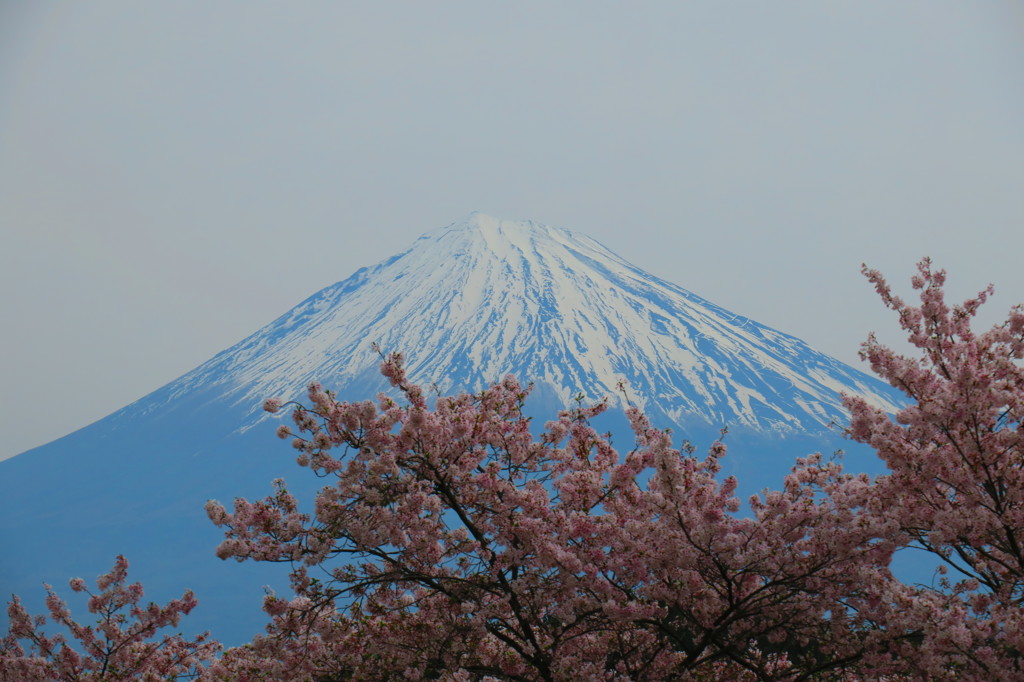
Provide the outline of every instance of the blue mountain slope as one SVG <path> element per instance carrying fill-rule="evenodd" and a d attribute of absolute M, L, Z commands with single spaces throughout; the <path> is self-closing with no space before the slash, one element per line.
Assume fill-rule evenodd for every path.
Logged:
<path fill-rule="evenodd" d="M 201 605 L 185 623 L 190 631 L 209 629 L 228 644 L 244 642 L 263 626 L 259 603 L 265 584 L 283 586 L 284 568 L 220 562 L 212 555 L 221 535 L 204 516 L 203 505 L 208 498 L 262 497 L 275 477 L 288 477 L 289 488 L 307 499 L 321 484 L 296 469 L 289 447 L 272 436 L 277 421 L 258 409 L 265 397 L 301 398 L 308 382 L 318 380 L 348 399 L 365 399 L 385 388 L 370 342 L 407 354 L 412 379 L 448 392 L 478 389 L 510 372 L 537 385 L 529 408 L 539 416 L 550 416 L 580 393 L 622 404 L 616 387 L 621 379 L 658 425 L 671 426 L 698 444 L 708 444 L 722 425 L 731 427 L 726 472 L 738 474 L 746 492 L 778 482 L 795 457 L 817 449 L 830 450 L 842 444 L 828 424 L 845 419 L 838 392 L 858 393 L 883 409 L 894 410 L 900 398 L 886 385 L 815 351 L 800 340 L 731 313 L 623 261 L 595 241 L 567 230 L 473 214 L 466 220 L 424 235 L 404 252 L 321 291 L 243 341 L 175 381 L 89 427 L 0 464 L 6 493 L 0 500 L 0 539 L 18 550 L 0 555 L 0 594 L 19 593 L 41 612 L 42 581 L 63 586 L 72 575 L 90 579 L 109 568 L 118 552 L 130 558 L 132 576 L 143 581 L 153 599 L 168 599 L 189 586 L 197 592 Z M 613 413 L 608 419 L 624 446 L 623 419 Z M 867 456 L 856 467 L 871 467 Z"/>

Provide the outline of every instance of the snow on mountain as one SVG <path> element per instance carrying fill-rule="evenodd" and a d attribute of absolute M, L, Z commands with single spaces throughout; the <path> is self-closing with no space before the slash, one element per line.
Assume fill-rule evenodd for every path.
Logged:
<path fill-rule="evenodd" d="M 674 426 L 703 447 L 722 425 L 731 427 L 725 471 L 738 474 L 744 494 L 779 482 L 797 456 L 841 446 L 841 435 L 826 426 L 845 418 L 838 391 L 859 393 L 885 409 L 895 410 L 899 397 L 886 385 L 813 350 L 799 340 L 722 309 L 673 284 L 651 276 L 581 234 L 529 222 L 504 221 L 475 212 L 468 219 L 424 235 L 407 250 L 318 293 L 240 343 L 152 394 L 73 434 L 0 463 L 0 538 L 8 550 L 0 554 L 0 594 L 19 593 L 36 613 L 43 611 L 41 583 L 62 586 L 71 576 L 90 578 L 108 570 L 119 552 L 129 557 L 132 578 L 145 583 L 150 599 L 166 600 L 191 587 L 202 603 L 183 626 L 193 632 L 209 629 L 229 645 L 247 641 L 266 622 L 259 609 L 264 584 L 286 589 L 282 567 L 220 562 L 212 553 L 222 536 L 202 511 L 207 499 L 259 498 L 269 493 L 271 479 L 287 476 L 289 489 L 305 500 L 324 483 L 296 469 L 291 448 L 274 437 L 275 419 L 258 408 L 267 397 L 301 398 L 308 382 L 319 381 L 345 399 L 368 399 L 385 387 L 371 343 L 406 355 L 413 380 L 448 392 L 477 389 L 510 373 L 535 384 L 536 414 L 548 418 L 582 392 L 589 398 L 620 400 L 617 383 L 625 381 L 631 399 L 645 407 L 657 426 Z M 857 468 L 871 468 L 873 456 L 868 452 Z"/>
<path fill-rule="evenodd" d="M 618 383 L 624 379 L 631 395 L 641 406 L 673 423 L 696 421 L 766 431 L 816 432 L 845 417 L 838 391 L 857 392 L 888 411 L 897 409 L 888 386 L 809 348 L 804 342 L 734 314 L 635 267 L 584 235 L 532 222 L 505 221 L 475 212 L 468 219 L 422 236 L 408 250 L 325 289 L 258 332 L 170 385 L 169 398 L 185 395 L 197 387 L 222 387 L 227 398 L 252 409 L 268 396 L 297 397 L 311 380 L 342 391 L 378 364 L 369 344 L 405 353 L 413 380 L 438 385 L 442 392 L 479 388 L 509 373 L 545 386 L 565 405 L 581 391 L 593 400 L 607 395 L 619 403 Z"/>

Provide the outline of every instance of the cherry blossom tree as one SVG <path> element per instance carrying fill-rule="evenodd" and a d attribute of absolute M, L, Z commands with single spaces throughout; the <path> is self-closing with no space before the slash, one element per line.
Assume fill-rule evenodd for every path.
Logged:
<path fill-rule="evenodd" d="M 143 680 L 147 681 L 188 679 L 198 675 L 204 663 L 212 660 L 221 649 L 220 644 L 206 635 L 201 635 L 190 641 L 179 635 L 166 635 L 157 639 L 158 630 L 174 626 L 197 605 L 197 601 L 191 590 L 162 607 L 153 602 L 142 608 L 143 589 L 140 583 L 127 584 L 128 561 L 119 555 L 111 571 L 97 578 L 97 594 L 90 592 L 84 580 L 77 578 L 70 580 L 71 590 L 89 595 L 87 611 L 98 616 L 96 626 L 83 626 L 73 619 L 67 604 L 47 585 L 46 603 L 52 623 L 65 628 L 76 641 L 72 644 L 61 634 L 45 634 L 45 616 L 31 617 L 16 595 L 8 605 L 9 632 L 0 642 L 0 679 L 12 682 Z"/>
<path fill-rule="evenodd" d="M 279 435 L 293 439 L 299 463 L 330 482 L 307 512 L 279 481 L 276 495 L 256 503 L 237 499 L 233 513 L 211 501 L 207 513 L 227 530 L 221 557 L 291 562 L 294 599 L 270 597 L 265 606 L 272 619 L 267 636 L 225 656 L 220 674 L 280 666 L 313 679 L 732 679 L 1021 679 L 1022 591 L 1021 366 L 1024 313 L 1015 307 L 1005 323 L 976 336 L 969 324 L 990 290 L 952 309 L 943 302 L 944 275 L 923 261 L 912 285 L 921 292 L 921 306 L 904 305 L 876 271 L 864 270 L 923 357 L 904 358 L 870 338 L 862 351 L 876 372 L 907 393 L 914 403 L 894 418 L 852 397 L 850 437 L 875 447 L 892 472 L 872 482 L 816 455 L 799 460 L 782 488 L 750 499 L 751 515 L 739 515 L 734 479 L 719 480 L 720 442 L 701 460 L 690 447 L 673 448 L 668 433 L 653 428 L 636 408 L 629 410 L 636 446 L 622 454 L 589 424 L 605 405 L 565 411 L 535 439 L 521 410 L 527 391 L 511 378 L 478 394 L 439 398 L 431 410 L 420 388 L 407 382 L 399 354 L 386 358 L 381 369 L 403 396 L 401 403 L 382 396 L 377 403 L 341 403 L 318 385 L 310 386 L 308 407 L 296 406 L 293 428 L 281 427 Z M 957 577 L 929 586 L 901 584 L 888 570 L 894 550 L 913 546 L 935 553 Z"/>
<path fill-rule="evenodd" d="M 945 272 L 933 270 L 930 261 L 924 259 L 911 283 L 920 294 L 920 306 L 910 306 L 894 294 L 879 271 L 863 269 L 886 305 L 899 314 L 899 323 L 920 357 L 902 356 L 870 337 L 861 353 L 875 372 L 908 395 L 913 402 L 894 419 L 855 397 L 845 399 L 852 416 L 850 437 L 874 447 L 891 472 L 875 481 L 868 512 L 900 529 L 893 537 L 902 545 L 927 551 L 941 562 L 940 571 L 947 574 L 934 588 L 921 589 L 907 608 L 894 611 L 889 622 L 913 623 L 920 636 L 912 651 L 903 646 L 893 654 L 913 654 L 933 674 L 952 671 L 962 679 L 1024 679 L 1024 485 L 1024 307 L 1015 306 L 1004 322 L 981 334 L 972 330 L 972 321 L 993 290 L 991 286 L 958 306 L 947 305 L 944 294 Z"/>
<path fill-rule="evenodd" d="M 802 679 L 850 670 L 872 652 L 884 648 L 879 628 L 858 609 L 893 582 L 887 566 L 895 544 L 881 538 L 873 518 L 856 514 L 869 498 L 870 482 L 816 456 L 800 461 L 783 489 L 752 500 L 753 518 L 739 517 L 735 479 L 717 480 L 724 445 L 716 442 L 706 459 L 672 447 L 669 434 L 653 428 L 637 408 L 628 409 L 637 445 L 623 456 L 589 424 L 606 404 L 565 411 L 535 439 L 522 409 L 527 392 L 512 377 L 478 394 L 440 398 L 431 410 L 420 388 L 407 382 L 400 354 L 385 359 L 381 370 L 402 393 L 404 404 L 382 396 L 378 403 L 341 403 L 315 383 L 309 390 L 310 407 L 295 408 L 297 462 L 330 481 L 307 514 L 279 480 L 276 494 L 262 501 L 236 500 L 232 514 L 215 501 L 208 504 L 210 519 L 227 529 L 219 556 L 291 563 L 295 599 L 268 598 L 265 608 L 273 618 L 268 636 L 226 656 L 218 670 L 250 675 L 274 665 L 311 677 L 350 679 L 544 679 Z M 282 427 L 278 435 L 292 437 L 292 428 Z"/>

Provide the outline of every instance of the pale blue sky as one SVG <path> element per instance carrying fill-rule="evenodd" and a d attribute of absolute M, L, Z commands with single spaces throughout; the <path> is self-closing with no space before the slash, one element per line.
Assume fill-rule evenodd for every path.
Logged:
<path fill-rule="evenodd" d="M 416 236 L 479 210 L 506 218 L 527 218 L 587 233 L 637 265 L 739 313 L 795 335 L 849 363 L 872 328 L 893 339 L 894 323 L 857 272 L 864 260 L 904 283 L 923 254 L 949 269 L 958 296 L 995 282 L 995 311 L 1024 300 L 1024 11 L 1019 0 L 617 2 L 133 2 L 64 3 L 38 0 L 0 3 L 0 311 L 4 327 L 0 371 L 0 459 L 59 437 L 139 398 L 228 347 L 322 287 L 405 248 Z"/>

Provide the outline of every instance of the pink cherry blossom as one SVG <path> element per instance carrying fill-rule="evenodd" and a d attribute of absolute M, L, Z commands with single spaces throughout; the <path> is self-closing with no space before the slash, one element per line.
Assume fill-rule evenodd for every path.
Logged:
<path fill-rule="evenodd" d="M 152 603 L 144 607 L 140 605 L 144 590 L 139 583 L 127 584 L 128 561 L 122 556 L 118 556 L 113 569 L 97 579 L 98 593 L 90 593 L 81 578 L 72 579 L 69 584 L 74 591 L 89 594 L 88 610 L 97 617 L 96 625 L 84 626 L 74 620 L 65 602 L 48 586 L 46 602 L 51 622 L 66 629 L 74 640 L 74 644 L 62 634 L 46 634 L 46 617 L 30 617 L 17 596 L 8 605 L 9 634 L 0 641 L 0 679 L 23 682 L 42 682 L 52 680 L 173 680 L 198 676 L 205 663 L 212 661 L 222 646 L 205 634 L 188 641 L 179 635 L 164 635 L 158 639 L 158 630 L 178 626 L 180 619 L 196 606 L 197 601 L 191 591 L 163 606 Z"/>

